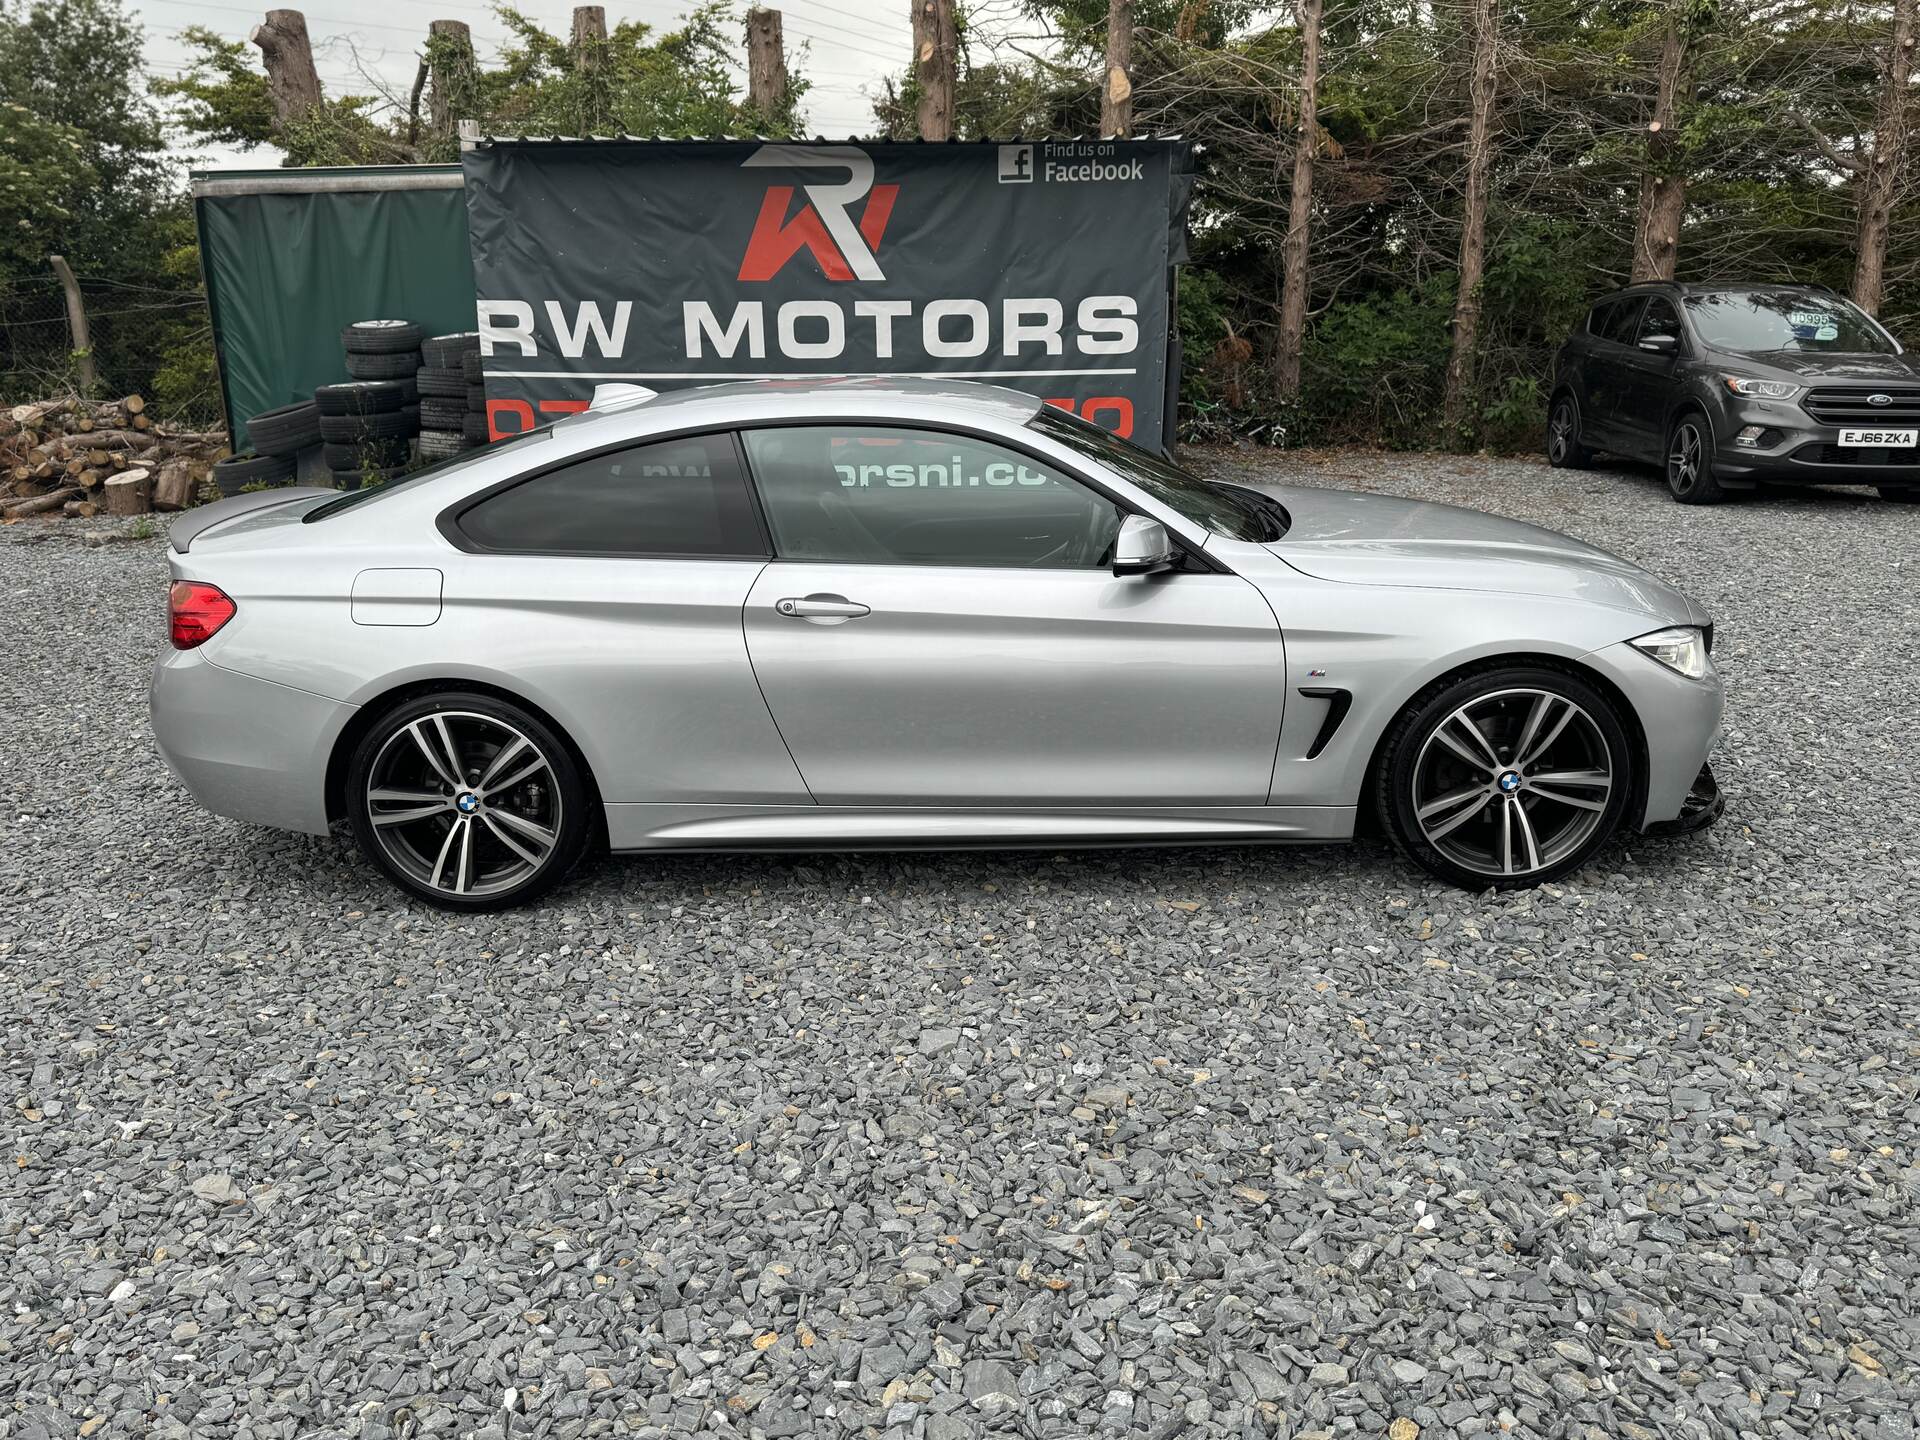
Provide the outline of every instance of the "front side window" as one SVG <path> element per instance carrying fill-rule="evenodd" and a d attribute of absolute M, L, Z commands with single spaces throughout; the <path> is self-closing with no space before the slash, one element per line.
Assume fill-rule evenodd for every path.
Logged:
<path fill-rule="evenodd" d="M 1617 344 L 1628 345 L 1633 344 L 1638 321 L 1644 308 L 1644 300 L 1637 296 L 1631 296 L 1612 303 L 1599 318 L 1603 328 L 1597 332 L 1604 339 Z"/>
<path fill-rule="evenodd" d="M 1121 517 L 1118 506 L 1084 485 L 1026 456 L 976 438 L 944 432 L 864 426 L 821 425 L 758 429 L 743 433 L 747 455 L 779 556 L 784 559 L 931 566 L 1091 569 L 1109 564 Z"/>
<path fill-rule="evenodd" d="M 458 526 L 470 539 L 488 550 L 543 553 L 690 556 L 758 556 L 766 553 L 730 435 L 686 437 L 602 454 L 554 469 L 482 500 L 461 515 Z"/>
<path fill-rule="evenodd" d="M 1649 299 L 1636 334 L 1636 342 L 1656 336 L 1671 336 L 1678 339 L 1682 336 L 1681 324 L 1678 312 L 1670 301 L 1663 297 L 1656 296 Z"/>
<path fill-rule="evenodd" d="M 1789 351 L 1849 354 L 1892 354 L 1898 347 L 1866 314 L 1841 298 L 1810 295 L 1804 292 L 1755 290 L 1688 295 L 1683 303 L 1703 343 L 1718 350 L 1749 354 Z"/>

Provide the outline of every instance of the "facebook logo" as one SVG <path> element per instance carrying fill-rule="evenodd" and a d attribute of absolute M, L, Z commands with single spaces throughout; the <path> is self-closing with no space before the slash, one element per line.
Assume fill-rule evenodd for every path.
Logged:
<path fill-rule="evenodd" d="M 1018 184 L 1031 183 L 1034 178 L 1034 147 L 1030 144 L 1007 144 L 998 147 L 998 180 L 1004 184 Z"/>

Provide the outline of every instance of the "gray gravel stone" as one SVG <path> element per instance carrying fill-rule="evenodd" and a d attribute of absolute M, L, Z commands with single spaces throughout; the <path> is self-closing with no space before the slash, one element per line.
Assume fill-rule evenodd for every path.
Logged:
<path fill-rule="evenodd" d="M 1773 496 L 1699 511 L 1672 505 L 1651 473 L 1453 457 L 1219 452 L 1209 467 L 1468 503 L 1566 529 L 1671 575 L 1713 608 L 1731 708 L 1717 767 L 1730 812 L 1696 838 L 1626 841 L 1551 889 L 1472 896 L 1429 883 L 1371 839 L 1344 848 L 820 857 L 676 856 L 597 862 L 532 911 L 456 918 L 403 903 L 344 842 L 255 831 L 193 808 L 157 761 L 143 715 L 165 565 L 154 542 L 82 546 L 64 526 L 0 529 L 12 607 L 0 696 L 11 762 L 0 770 L 0 1000 L 10 1104 L 0 1221 L 0 1440 L 143 1434 L 215 1440 L 464 1436 L 527 1437 L 1125 1435 L 1380 1437 L 1404 1417 L 1428 1440 L 1915 1440 L 1920 1279 L 1919 809 L 1920 511 L 1851 495 Z"/>

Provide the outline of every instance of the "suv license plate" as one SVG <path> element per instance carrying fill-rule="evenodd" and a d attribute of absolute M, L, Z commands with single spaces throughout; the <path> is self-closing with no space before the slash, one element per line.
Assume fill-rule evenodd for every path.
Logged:
<path fill-rule="evenodd" d="M 1838 443 L 1844 447 L 1914 447 L 1920 433 L 1912 429 L 1888 430 L 1854 429 L 1841 429 Z"/>

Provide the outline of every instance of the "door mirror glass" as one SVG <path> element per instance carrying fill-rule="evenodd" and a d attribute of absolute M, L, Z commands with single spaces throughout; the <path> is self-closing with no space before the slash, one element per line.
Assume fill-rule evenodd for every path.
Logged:
<path fill-rule="evenodd" d="M 1112 571 L 1116 575 L 1148 574 L 1172 568 L 1172 547 L 1168 534 L 1161 522 L 1140 514 L 1131 514 L 1122 521 L 1115 543 Z"/>
<path fill-rule="evenodd" d="M 1638 345 L 1641 350 L 1659 354 L 1672 354 L 1678 349 L 1678 338 L 1670 334 L 1652 334 L 1639 339 Z"/>

